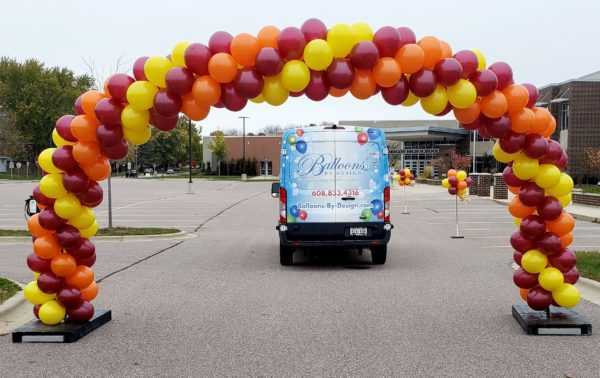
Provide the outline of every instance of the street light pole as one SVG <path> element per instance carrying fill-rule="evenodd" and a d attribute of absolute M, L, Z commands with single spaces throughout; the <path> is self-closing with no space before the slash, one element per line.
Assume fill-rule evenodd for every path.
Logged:
<path fill-rule="evenodd" d="M 192 123 L 190 118 L 188 118 L 188 159 L 189 171 L 188 190 L 188 194 L 192 194 L 192 133 L 191 131 L 192 127 Z"/>
<path fill-rule="evenodd" d="M 245 121 L 250 117 L 246 116 L 241 116 L 237 118 L 243 119 L 242 120 L 243 128 L 242 134 L 243 132 L 243 138 L 242 142 L 243 146 L 242 151 L 242 174 L 244 174 L 246 173 L 245 166 L 245 153 L 246 149 L 245 136 Z"/>
<path fill-rule="evenodd" d="M 474 173 L 476 173 L 476 152 L 477 134 L 477 130 L 474 130 L 473 133 L 473 144 L 472 171 Z"/>

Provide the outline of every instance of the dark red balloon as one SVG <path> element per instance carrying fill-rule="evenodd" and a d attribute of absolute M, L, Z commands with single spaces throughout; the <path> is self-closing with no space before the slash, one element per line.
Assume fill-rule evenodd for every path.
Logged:
<path fill-rule="evenodd" d="M 310 70 L 310 79 L 309 83 L 305 89 L 305 93 L 307 97 L 314 101 L 320 101 L 324 99 L 328 96 L 329 90 L 329 85 L 325 77 L 325 73 L 318 71 L 314 71 Z"/>
<path fill-rule="evenodd" d="M 492 138 L 491 136 L 488 132 L 487 125 L 489 121 L 491 120 L 486 117 L 482 115 L 480 115 L 479 120 L 481 122 L 478 129 L 479 135 L 483 140 L 488 140 Z"/>
<path fill-rule="evenodd" d="M 577 268 L 573 267 L 572 269 L 565 273 L 563 273 L 564 281 L 566 283 L 575 284 L 579 279 L 580 275 Z"/>
<path fill-rule="evenodd" d="M 530 289 L 527 296 L 527 302 L 528 306 L 534 310 L 538 311 L 542 311 L 549 307 L 553 302 L 551 293 L 538 286 Z"/>
<path fill-rule="evenodd" d="M 133 73 L 136 80 L 141 81 L 147 80 L 147 79 L 144 72 L 144 68 L 145 62 L 149 59 L 147 58 L 149 57 L 145 56 L 143 57 L 137 58 L 133 66 Z"/>
<path fill-rule="evenodd" d="M 224 84 L 222 88 L 221 100 L 227 109 L 231 111 L 239 111 L 245 107 L 248 100 L 237 93 L 233 85 L 231 84 Z"/>
<path fill-rule="evenodd" d="M 212 54 L 223 53 L 230 53 L 230 45 L 233 38 L 231 34 L 225 31 L 217 31 L 210 37 L 208 45 L 209 50 Z"/>
<path fill-rule="evenodd" d="M 521 220 L 520 229 L 521 234 L 526 238 L 530 240 L 536 240 L 544 234 L 546 230 L 546 225 L 542 218 L 537 215 L 529 215 Z"/>
<path fill-rule="evenodd" d="M 427 69 L 423 69 L 410 76 L 409 85 L 410 89 L 416 96 L 421 97 L 426 97 L 433 93 L 437 85 L 437 81 L 434 72 Z"/>
<path fill-rule="evenodd" d="M 477 56 L 473 51 L 467 50 L 462 50 L 454 54 L 454 58 L 461 64 L 463 71 L 463 78 L 469 78 L 473 73 L 477 71 L 478 65 L 478 60 Z"/>
<path fill-rule="evenodd" d="M 459 81 L 462 76 L 462 66 L 456 59 L 452 58 L 441 59 L 435 66 L 435 71 L 436 77 L 438 82 L 445 86 L 450 86 L 454 84 Z"/>
<path fill-rule="evenodd" d="M 525 184 L 527 182 L 520 179 L 514 175 L 514 173 L 511 166 L 506 166 L 503 171 L 503 177 L 506 184 L 506 185 L 514 187 L 519 187 Z"/>
<path fill-rule="evenodd" d="M 524 147 L 523 149 L 526 155 L 534 159 L 537 159 L 545 155 L 546 153 L 548 143 L 544 137 L 538 134 L 532 134 L 527 134 L 525 141 Z"/>
<path fill-rule="evenodd" d="M 546 164 L 544 163 L 554 164 L 561 159 L 563 154 L 563 150 L 559 142 L 555 141 L 556 140 L 548 139 L 546 149 L 544 156 L 540 160 L 540 164 Z"/>
<path fill-rule="evenodd" d="M 99 205 L 102 201 L 103 197 L 103 191 L 101 187 L 96 181 L 90 180 L 89 185 L 86 191 L 77 195 L 77 196 L 82 204 L 89 207 L 95 207 Z"/>
<path fill-rule="evenodd" d="M 152 125 L 162 131 L 169 131 L 175 128 L 177 125 L 179 117 L 178 114 L 169 117 L 161 115 L 152 108 L 150 111 L 151 118 L 150 120 Z"/>
<path fill-rule="evenodd" d="M 461 124 L 464 129 L 471 130 L 486 130 L 487 126 L 486 126 L 489 119 L 482 114 L 480 114 L 477 119 L 473 122 L 469 124 Z"/>
<path fill-rule="evenodd" d="M 409 88 L 408 81 L 405 76 L 401 76 L 403 77 L 392 87 L 382 88 L 381 92 L 383 97 L 386 102 L 392 105 L 398 105 L 405 101 L 409 94 Z"/>
<path fill-rule="evenodd" d="M 179 96 L 183 96 L 191 91 L 194 81 L 194 76 L 192 72 L 188 69 L 181 67 L 175 67 L 170 69 L 167 73 L 166 78 L 166 86 L 168 91 Z"/>
<path fill-rule="evenodd" d="M 567 167 L 568 163 L 568 156 L 566 152 L 564 151 L 563 151 L 560 159 L 555 163 L 558 168 L 562 171 L 565 171 Z"/>
<path fill-rule="evenodd" d="M 328 30 L 325 24 L 321 20 L 314 18 L 312 18 L 305 21 L 302 25 L 300 29 L 304 36 L 305 40 L 307 43 L 314 39 L 321 39 L 325 40 L 327 36 L 327 32 Z"/>
<path fill-rule="evenodd" d="M 37 280 L 37 284 L 39 289 L 43 292 L 49 294 L 56 293 L 60 291 L 64 284 L 64 280 L 58 277 L 50 271 L 45 272 L 41 272 Z"/>
<path fill-rule="evenodd" d="M 510 118 L 506 116 L 501 117 L 496 119 L 490 119 L 486 125 L 488 134 L 495 138 L 503 138 L 509 135 L 511 131 L 511 123 Z"/>
<path fill-rule="evenodd" d="M 507 86 L 513 83 L 513 73 L 511 67 L 507 63 L 503 62 L 495 62 L 488 68 L 495 73 L 497 77 L 498 81 L 498 88 L 496 89 L 502 90 Z"/>
<path fill-rule="evenodd" d="M 57 230 L 61 228 L 66 222 L 56 214 L 52 208 L 48 207 L 39 212 L 38 220 L 41 226 L 46 229 L 51 230 Z"/>
<path fill-rule="evenodd" d="M 527 182 L 521 186 L 519 193 L 519 199 L 525 206 L 536 207 L 542 204 L 545 198 L 545 194 L 544 189 L 541 188 L 533 182 Z"/>
<path fill-rule="evenodd" d="M 445 109 L 440 112 L 435 114 L 437 116 L 443 116 L 447 114 L 451 111 L 453 110 L 453 106 L 449 103 L 448 103 L 445 108 Z"/>
<path fill-rule="evenodd" d="M 498 79 L 496 75 L 491 69 L 486 69 L 481 72 L 477 71 L 472 74 L 469 78 L 470 80 L 475 86 L 477 90 L 477 94 L 482 97 L 490 94 L 497 89 L 498 85 Z"/>
<path fill-rule="evenodd" d="M 527 89 L 529 96 L 529 100 L 527 104 L 527 107 L 532 108 L 534 107 L 537 100 L 539 96 L 539 91 L 537 87 L 532 84 L 526 83 L 525 84 L 521 84 Z"/>
<path fill-rule="evenodd" d="M 354 75 L 354 71 L 352 66 L 348 60 L 344 59 L 335 59 L 328 68 L 327 71 L 327 80 L 331 86 L 338 89 L 342 89 L 350 87 L 353 81 Z"/>
<path fill-rule="evenodd" d="M 99 125 L 96 131 L 96 136 L 102 147 L 112 146 L 118 143 L 122 140 L 123 136 L 123 131 L 121 126 L 113 127 L 108 127 L 105 125 Z"/>
<path fill-rule="evenodd" d="M 455 187 L 449 187 L 448 189 L 448 193 L 451 195 L 456 195 L 457 191 L 457 188 Z"/>
<path fill-rule="evenodd" d="M 512 247 L 519 252 L 524 253 L 530 250 L 535 248 L 536 246 L 535 242 L 524 237 L 520 231 L 516 231 L 511 235 L 510 242 Z"/>
<path fill-rule="evenodd" d="M 471 177 L 467 177 L 465 180 L 465 183 L 466 181 L 468 187 L 472 187 L 471 186 L 473 182 L 473 179 Z"/>
<path fill-rule="evenodd" d="M 123 108 L 121 104 L 117 101 L 112 99 L 104 98 L 96 103 L 95 111 L 96 117 L 102 124 L 107 125 L 112 127 L 121 125 L 121 115 Z"/>
<path fill-rule="evenodd" d="M 113 160 L 120 160 L 126 157 L 128 153 L 128 145 L 126 139 L 122 139 L 114 145 L 108 146 L 101 146 L 102 152 L 108 159 Z"/>
<path fill-rule="evenodd" d="M 300 97 L 305 94 L 305 91 L 303 90 L 299 92 L 289 92 L 289 96 L 292 97 Z"/>
<path fill-rule="evenodd" d="M 86 191 L 89 185 L 89 179 L 81 169 L 76 169 L 71 171 L 64 173 L 63 178 L 63 184 L 66 189 L 70 192 L 77 194 Z"/>
<path fill-rule="evenodd" d="M 258 73 L 264 76 L 273 76 L 279 74 L 283 66 L 283 61 L 277 49 L 269 47 L 263 47 L 257 55 L 256 59 L 255 68 Z"/>
<path fill-rule="evenodd" d="M 554 234 L 550 232 L 546 232 L 540 238 L 537 242 L 537 246 L 540 251 L 547 255 L 554 255 L 560 253 L 562 250 L 561 241 L 559 237 Z"/>
<path fill-rule="evenodd" d="M 33 311 L 34 315 L 38 320 L 39 318 L 39 310 L 41 307 L 41 305 L 39 304 L 37 304 L 33 306 Z"/>
<path fill-rule="evenodd" d="M 406 27 L 401 27 L 397 28 L 399 35 L 400 39 L 398 48 L 400 48 L 407 44 L 416 44 L 416 38 L 415 34 L 410 28 Z"/>
<path fill-rule="evenodd" d="M 74 117 L 73 115 L 63 115 L 56 121 L 55 126 L 58 134 L 64 139 L 71 142 L 76 142 L 77 138 L 72 135 L 70 127 L 71 122 Z"/>
<path fill-rule="evenodd" d="M 70 287 L 66 287 L 59 291 L 57 297 L 58 301 L 66 308 L 77 308 L 83 303 L 83 299 L 81 297 L 81 293 L 79 289 Z"/>
<path fill-rule="evenodd" d="M 176 94 L 163 90 L 157 93 L 154 98 L 154 107 L 155 111 L 162 115 L 166 117 L 176 116 L 179 112 L 181 110 L 182 102 L 181 98 Z"/>
<path fill-rule="evenodd" d="M 502 149 L 503 150 L 508 153 L 515 153 L 519 151 L 524 147 L 526 135 L 517 133 L 511 131 L 510 133 L 509 133 L 499 140 L 499 143 Z"/>
<path fill-rule="evenodd" d="M 451 176 L 449 177 L 448 178 L 448 183 L 449 183 L 451 187 L 457 187 L 458 181 L 457 177 L 455 176 Z"/>
<path fill-rule="evenodd" d="M 353 66 L 358 69 L 372 69 L 376 64 L 379 58 L 379 52 L 376 45 L 370 41 L 362 41 L 355 45 L 352 50 L 350 55 L 350 59 Z"/>
<path fill-rule="evenodd" d="M 212 55 L 211 50 L 206 46 L 202 44 L 198 43 L 191 43 L 186 49 L 184 53 L 184 58 L 186 66 L 190 71 L 200 76 L 208 75 L 208 63 Z M 183 93 L 175 92 L 181 95 L 190 91 L 189 90 Z M 169 86 L 168 75 L 167 76 L 167 86 Z M 229 52 L 228 45 L 227 47 L 225 52 Z M 185 71 L 179 71 L 180 73 Z"/>
<path fill-rule="evenodd" d="M 521 266 L 521 262 L 523 254 L 524 253 L 522 253 L 518 251 L 514 251 L 513 254 L 513 258 L 514 262 L 520 266 Z"/>
<path fill-rule="evenodd" d="M 80 265 L 84 265 L 90 267 L 91 267 L 95 264 L 96 260 L 96 255 L 94 252 L 93 254 L 85 258 L 76 258 L 77 264 Z"/>
<path fill-rule="evenodd" d="M 79 245 L 81 242 L 81 237 L 80 233 L 78 229 L 72 226 L 68 225 L 64 225 L 63 227 L 57 230 L 56 235 L 58 241 L 63 248 L 67 248 L 73 246 Z"/>
<path fill-rule="evenodd" d="M 27 264 L 31 271 L 38 272 L 38 273 L 47 272 L 51 271 L 51 260 L 42 258 L 38 256 L 34 253 L 31 253 L 27 258 Z"/>
<path fill-rule="evenodd" d="M 121 73 L 117 73 L 109 77 L 107 84 L 107 88 L 110 95 L 112 99 L 120 103 L 123 103 L 127 101 L 126 96 L 127 90 L 132 83 L 136 80 L 130 76 L 126 74 Z"/>
<path fill-rule="evenodd" d="M 75 101 L 73 109 L 76 115 L 82 115 L 85 113 L 83 108 L 82 105 L 82 96 L 84 95 L 80 95 Z"/>
<path fill-rule="evenodd" d="M 395 28 L 390 26 L 384 26 L 375 32 L 373 39 L 374 44 L 376 45 L 379 51 L 379 55 L 382 57 L 393 57 L 396 53 L 400 47 L 400 35 L 399 30 Z"/>
<path fill-rule="evenodd" d="M 57 148 L 52 155 L 52 161 L 55 166 L 60 169 L 66 171 L 70 171 L 78 167 L 78 163 L 76 161 L 73 156 L 72 146 L 65 146 Z"/>
<path fill-rule="evenodd" d="M 555 197 L 547 196 L 543 201 L 537 208 L 538 214 L 546 221 L 554 220 L 559 217 L 562 212 L 562 206 L 560 202 Z"/>
<path fill-rule="evenodd" d="M 93 243 L 86 238 L 82 238 L 80 244 L 76 245 L 66 248 L 66 251 L 74 257 L 74 258 L 79 259 L 87 258 L 95 253 L 95 247 Z"/>
<path fill-rule="evenodd" d="M 251 69 L 243 69 L 239 71 L 237 76 L 233 84 L 236 91 L 239 95 L 245 98 L 250 99 L 254 98 L 260 95 L 262 91 L 264 83 L 262 76 L 255 71 Z"/>
<path fill-rule="evenodd" d="M 523 289 L 530 289 L 534 287 L 538 284 L 538 274 L 532 274 L 527 272 L 520 268 L 514 272 L 513 276 L 513 280 L 516 286 Z"/>
<path fill-rule="evenodd" d="M 551 265 L 559 270 L 564 273 L 569 271 L 576 266 L 576 257 L 574 253 L 569 249 L 565 249 L 563 252 L 555 255 L 549 256 L 549 261 Z"/>
<path fill-rule="evenodd" d="M 305 37 L 301 30 L 295 27 L 287 27 L 280 31 L 278 38 L 278 48 L 282 58 L 289 60 L 301 58 L 303 54 L 306 43 Z"/>
<path fill-rule="evenodd" d="M 67 308 L 68 320 L 74 322 L 84 322 L 88 321 L 93 317 L 94 313 L 94 308 L 92 304 L 88 301 L 83 301 L 79 306 L 71 308 Z"/>

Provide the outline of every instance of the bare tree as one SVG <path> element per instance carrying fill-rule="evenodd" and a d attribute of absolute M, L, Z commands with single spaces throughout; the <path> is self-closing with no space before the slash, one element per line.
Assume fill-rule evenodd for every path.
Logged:
<path fill-rule="evenodd" d="M 87 69 L 88 73 L 94 80 L 94 89 L 98 90 L 102 90 L 106 79 L 115 73 L 123 72 L 126 62 L 122 54 L 116 60 L 114 66 L 109 66 L 102 68 L 98 68 L 93 58 L 82 58 L 82 60 Z"/>
<path fill-rule="evenodd" d="M 268 125 L 264 127 L 259 131 L 259 136 L 260 134 L 269 135 L 281 135 L 283 132 L 283 128 L 279 125 Z"/>

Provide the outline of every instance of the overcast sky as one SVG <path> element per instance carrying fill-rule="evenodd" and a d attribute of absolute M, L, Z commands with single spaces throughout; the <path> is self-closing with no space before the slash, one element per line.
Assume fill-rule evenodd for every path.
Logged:
<path fill-rule="evenodd" d="M 600 22 L 600 1 L 535 1 L 529 0 L 479 1 L 366 1 L 362 2 L 329 0 L 281 1 L 204 1 L 194 0 L 137 1 L 111 0 L 89 1 L 63 0 L 4 0 L 0 9 L 0 55 L 19 59 L 36 58 L 51 66 L 65 66 L 80 74 L 88 72 L 84 59 L 94 63 L 101 75 L 113 74 L 116 61 L 120 57 L 127 63 L 122 71 L 130 71 L 131 63 L 141 55 L 167 55 L 176 42 L 184 40 L 206 43 L 213 32 L 224 29 L 234 35 L 241 32 L 256 34 L 261 27 L 270 24 L 278 27 L 299 26 L 308 18 L 318 17 L 329 26 L 338 23 L 368 22 L 374 30 L 386 25 L 411 27 L 418 36 L 433 35 L 449 42 L 454 51 L 476 47 L 484 52 L 489 63 L 503 59 L 512 66 L 516 81 L 532 83 L 539 86 L 562 81 L 600 70 Z M 291 98 L 282 106 L 275 108 L 265 104 L 249 104 L 239 113 L 213 108 L 208 118 L 201 122 L 205 134 L 219 127 L 223 129 L 241 127 L 240 115 L 249 116 L 247 131 L 255 131 L 268 124 L 302 124 L 343 119 L 421 119 L 430 117 L 417 105 L 410 108 L 389 106 L 379 96 L 360 102 L 349 95 L 342 99 L 331 98 L 317 104 L 305 98 Z"/>

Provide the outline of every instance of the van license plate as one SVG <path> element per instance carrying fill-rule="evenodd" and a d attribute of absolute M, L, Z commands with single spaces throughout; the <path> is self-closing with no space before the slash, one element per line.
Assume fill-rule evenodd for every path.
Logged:
<path fill-rule="evenodd" d="M 363 237 L 368 236 L 368 228 L 366 227 L 351 227 L 349 230 L 349 235 L 352 236 L 358 236 Z"/>

